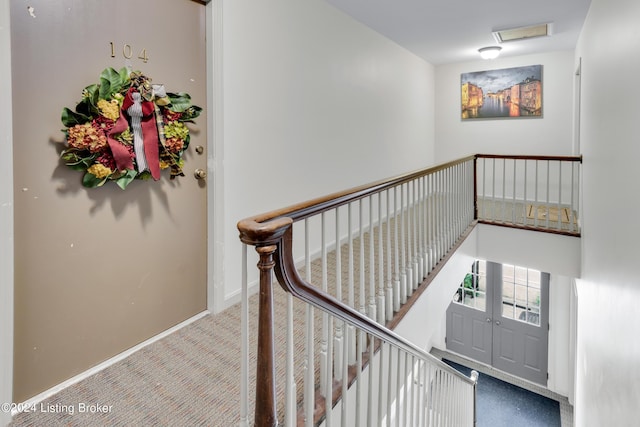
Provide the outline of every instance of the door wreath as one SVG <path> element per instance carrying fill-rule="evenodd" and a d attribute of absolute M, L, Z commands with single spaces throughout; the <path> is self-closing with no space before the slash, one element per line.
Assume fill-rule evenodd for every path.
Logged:
<path fill-rule="evenodd" d="M 82 98 L 74 110 L 65 107 L 62 111 L 61 120 L 65 127 L 66 145 L 61 154 L 62 159 L 69 168 L 83 172 L 82 184 L 86 187 L 99 187 L 112 180 L 123 190 L 135 179 L 160 179 L 161 170 L 170 169 L 170 179 L 184 175 L 182 169 L 184 162 L 182 155 L 189 145 L 190 135 L 185 122 L 191 122 L 200 115 L 202 108 L 191 104 L 190 94 L 182 92 L 176 93 L 166 92 L 163 85 L 152 84 L 152 80 L 138 71 L 130 72 L 126 67 L 118 71 L 107 67 L 100 75 L 100 83 L 86 86 L 82 92 Z"/>

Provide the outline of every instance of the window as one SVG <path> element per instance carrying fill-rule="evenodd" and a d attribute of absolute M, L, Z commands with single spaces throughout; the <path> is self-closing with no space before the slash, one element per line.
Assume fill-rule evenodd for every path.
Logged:
<path fill-rule="evenodd" d="M 503 264 L 502 269 L 502 316 L 508 318 L 539 326 L 540 322 L 541 277 L 541 272 L 536 270 L 526 268 L 507 264 Z"/>
<path fill-rule="evenodd" d="M 464 305 L 478 310 L 485 311 L 486 309 L 487 284 L 486 275 L 486 261 L 481 260 L 477 260 L 473 262 L 470 270 L 467 274 L 454 295 L 453 300 L 456 303 Z"/>

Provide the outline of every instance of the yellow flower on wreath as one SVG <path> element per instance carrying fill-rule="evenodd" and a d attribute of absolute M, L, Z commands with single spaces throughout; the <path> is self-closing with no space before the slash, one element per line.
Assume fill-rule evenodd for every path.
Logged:
<path fill-rule="evenodd" d="M 99 163 L 96 163 L 91 166 L 87 169 L 87 173 L 88 172 L 100 179 L 103 178 L 110 176 L 113 172 L 111 169 Z"/>
<path fill-rule="evenodd" d="M 114 99 L 110 101 L 104 100 L 105 99 L 100 99 L 97 104 L 97 106 L 103 116 L 111 120 L 115 121 L 119 118 L 120 114 L 120 106 L 117 100 Z"/>

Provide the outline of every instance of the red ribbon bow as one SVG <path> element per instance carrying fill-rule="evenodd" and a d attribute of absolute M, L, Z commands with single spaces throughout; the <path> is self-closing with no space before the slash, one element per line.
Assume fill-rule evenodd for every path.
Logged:
<path fill-rule="evenodd" d="M 143 116 L 141 120 L 141 124 L 144 146 L 144 151 L 149 170 L 154 180 L 160 180 L 159 147 L 159 138 L 154 115 L 155 107 L 152 101 L 142 101 L 141 104 Z M 116 140 L 114 136 L 121 133 L 126 130 L 129 126 L 127 110 L 134 102 L 131 94 L 137 90 L 133 87 L 128 90 L 123 102 L 120 115 L 115 124 L 107 136 L 109 145 L 111 149 L 118 170 L 134 169 L 133 164 L 133 158 L 130 150 L 122 143 Z"/>

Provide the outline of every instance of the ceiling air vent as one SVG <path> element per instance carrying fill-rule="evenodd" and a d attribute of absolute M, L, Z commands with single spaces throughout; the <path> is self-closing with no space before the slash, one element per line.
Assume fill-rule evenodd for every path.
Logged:
<path fill-rule="evenodd" d="M 543 24 L 516 28 L 493 31 L 492 33 L 496 41 L 499 43 L 521 40 L 531 38 L 550 36 L 552 33 L 552 23 Z"/>

